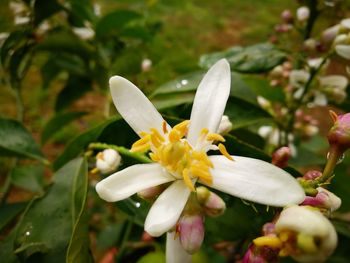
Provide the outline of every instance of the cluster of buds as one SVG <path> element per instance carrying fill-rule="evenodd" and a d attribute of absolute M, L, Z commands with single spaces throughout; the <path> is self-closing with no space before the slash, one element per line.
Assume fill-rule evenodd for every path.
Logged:
<path fill-rule="evenodd" d="M 350 18 L 346 18 L 348 19 L 343 19 L 340 23 L 329 28 L 324 31 L 321 38 L 324 43 L 327 44 L 331 44 L 331 46 L 335 51 L 338 55 L 346 59 L 350 59 Z"/>
<path fill-rule="evenodd" d="M 244 263 L 263 262 L 277 262 L 279 257 L 283 257 L 290 256 L 298 262 L 324 262 L 333 252 L 337 244 L 337 235 L 333 226 L 327 218 L 320 212 L 316 209 L 306 206 L 298 206 L 294 205 L 283 210 L 276 221 L 277 222 L 265 224 L 263 231 L 263 236 L 254 239 L 245 256 L 243 261 Z"/>
<path fill-rule="evenodd" d="M 281 23 L 276 25 L 274 30 L 278 33 L 285 33 L 291 31 L 294 27 L 296 25 L 302 24 L 301 25 L 305 24 L 307 20 L 308 20 L 310 15 L 310 11 L 308 7 L 304 6 L 297 8 L 295 16 L 289 9 L 284 10 L 281 14 Z"/>
<path fill-rule="evenodd" d="M 274 87 L 277 86 L 281 86 L 283 87 L 288 84 L 289 77 L 292 69 L 293 67 L 291 62 L 290 61 L 286 61 L 281 65 L 279 65 L 272 69 L 270 73 L 269 74 L 270 81 L 270 85 Z"/>
<path fill-rule="evenodd" d="M 297 110 L 295 114 L 295 120 L 294 127 L 295 131 L 299 133 L 302 137 L 309 138 L 318 133 L 319 129 L 318 128 L 318 122 L 315 118 L 308 114 L 306 114 L 301 110 Z"/>

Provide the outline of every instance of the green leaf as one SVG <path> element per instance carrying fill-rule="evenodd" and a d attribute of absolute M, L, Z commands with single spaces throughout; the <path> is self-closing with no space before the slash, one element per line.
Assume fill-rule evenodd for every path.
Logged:
<path fill-rule="evenodd" d="M 43 188 L 44 184 L 44 167 L 41 165 L 25 165 L 21 166 L 18 166 L 14 168 L 11 172 L 11 181 L 15 186 L 34 192 L 41 194 L 45 193 L 44 192 Z"/>
<path fill-rule="evenodd" d="M 35 0 L 34 3 L 34 22 L 37 26 L 38 25 L 44 20 L 54 14 L 62 10 L 63 9 L 61 5 L 55 0 Z"/>
<path fill-rule="evenodd" d="M 48 34 L 44 40 L 37 46 L 38 50 L 42 50 L 52 52 L 56 54 L 60 52 L 67 53 L 79 56 L 85 60 L 89 59 L 92 55 L 94 51 L 94 48 L 86 42 L 82 40 L 72 32 L 64 30 L 58 30 Z"/>
<path fill-rule="evenodd" d="M 20 262 L 16 255 L 15 255 L 13 250 L 15 237 L 16 237 L 16 228 L 14 228 L 7 237 L 0 242 L 0 254 L 1 262 L 4 263 L 18 263 Z"/>
<path fill-rule="evenodd" d="M 65 126 L 69 124 L 71 122 L 79 118 L 80 118 L 86 114 L 86 112 L 60 112 L 62 113 L 57 113 L 54 117 L 50 119 L 46 125 L 44 126 L 41 138 L 41 143 L 44 144 L 56 133 Z"/>
<path fill-rule="evenodd" d="M 86 237 L 87 233 L 83 234 L 86 228 L 81 225 L 80 221 L 85 205 L 87 189 L 87 162 L 82 158 L 77 158 L 67 164 L 54 174 L 54 182 L 52 186 L 44 197 L 39 199 L 34 200 L 28 208 L 19 224 L 15 241 L 15 253 L 24 261 L 36 260 L 36 262 L 43 262 L 58 263 L 65 262 L 68 249 L 67 245 L 70 241 L 75 243 L 71 247 L 71 253 L 68 255 L 73 255 L 76 248 L 87 247 L 84 245 L 75 242 L 89 242 L 87 238 L 83 241 L 78 238 L 82 236 Z M 89 256 L 88 252 L 84 249 L 80 255 L 84 259 L 88 262 Z"/>
<path fill-rule="evenodd" d="M 24 210 L 27 204 L 23 202 L 21 203 L 5 204 L 0 207 L 0 215 L 1 213 L 0 222 L 0 230 L 1 230 L 13 219 L 21 212 Z"/>
<path fill-rule="evenodd" d="M 93 262 L 90 252 L 89 244 L 88 225 L 89 224 L 87 210 L 85 209 L 86 205 L 86 201 L 88 185 L 87 167 L 85 163 L 84 172 L 84 176 L 76 177 L 75 179 L 73 188 L 78 190 L 73 192 L 72 209 L 72 217 L 75 221 L 73 229 L 73 233 L 70 239 L 68 248 L 67 253 L 67 263 L 86 263 Z"/>
<path fill-rule="evenodd" d="M 86 77 L 79 77 L 74 75 L 70 75 L 68 80 L 65 86 L 58 95 L 57 100 L 56 98 L 55 110 L 58 111 L 62 110 L 67 107 L 77 99 L 79 98 L 92 88 L 92 84 L 90 79 Z"/>
<path fill-rule="evenodd" d="M 67 146 L 64 151 L 57 159 L 53 164 L 54 171 L 60 168 L 64 165 L 64 164 L 78 156 L 88 145 L 90 143 L 96 141 L 106 127 L 118 119 L 116 118 L 112 118 L 92 128 L 87 131 L 80 134 L 71 141 Z"/>
<path fill-rule="evenodd" d="M 226 51 L 205 55 L 201 57 L 200 62 L 200 67 L 208 68 L 214 64 L 218 60 L 222 58 L 226 58 L 229 62 L 232 70 L 244 73 L 261 73 L 269 71 L 276 66 L 282 63 L 286 58 L 286 54 L 269 43 L 262 43 L 243 48 L 241 47 L 234 47 Z"/>
<path fill-rule="evenodd" d="M 284 93 L 282 88 L 280 87 L 272 87 L 267 79 L 260 76 L 258 76 L 242 74 L 241 77 L 245 84 L 249 86 L 255 93 L 257 95 L 261 96 L 270 101 L 277 102 L 284 102 Z"/>
<path fill-rule="evenodd" d="M 160 251 L 155 251 L 157 252 L 152 252 L 148 253 L 140 258 L 137 262 L 138 263 L 166 263 L 166 260 L 164 252 Z"/>
<path fill-rule="evenodd" d="M 230 97 L 227 102 L 225 110 L 225 114 L 229 117 L 233 125 L 233 129 L 236 129 L 251 125 L 263 121 L 267 121 L 272 117 L 257 106 L 248 102 L 241 100 L 236 98 Z"/>
<path fill-rule="evenodd" d="M 42 161 L 46 161 L 43 156 L 43 155 L 38 146 L 31 135 L 22 124 L 15 120 L 7 119 L 0 118 L 0 155 L 4 155 L 21 157 L 30 158 L 36 159 Z"/>
<path fill-rule="evenodd" d="M 121 32 L 124 28 L 126 26 L 131 22 L 138 19 L 142 18 L 142 17 L 139 13 L 129 10 L 118 10 L 104 16 L 97 22 L 96 29 L 96 36 L 99 37 L 103 36 L 110 33 L 111 32 Z"/>

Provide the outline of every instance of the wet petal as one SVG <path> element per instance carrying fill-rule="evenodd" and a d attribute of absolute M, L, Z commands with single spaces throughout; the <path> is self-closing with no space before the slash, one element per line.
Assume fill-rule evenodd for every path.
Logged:
<path fill-rule="evenodd" d="M 179 218 L 188 199 L 190 192 L 189 188 L 185 184 L 183 180 L 177 180 L 163 192 L 152 206 L 147 216 L 145 223 L 145 231 L 154 236 L 159 236 L 168 231 L 173 227 L 174 227 Z"/>
<path fill-rule="evenodd" d="M 233 156 L 234 161 L 231 161 L 222 156 L 211 156 L 210 159 L 213 163 L 215 167 L 211 170 L 213 177 L 213 183 L 212 187 L 219 190 L 240 198 L 262 204 L 274 206 L 284 206 L 290 204 L 297 204 L 302 202 L 305 197 L 304 191 L 295 179 L 289 174 L 283 170 L 269 163 L 256 159 L 237 156 Z"/>
<path fill-rule="evenodd" d="M 131 166 L 123 170 L 113 174 L 99 182 L 96 186 L 96 190 L 99 196 L 103 199 L 109 202 L 113 202 L 121 200 L 126 198 L 142 190 L 168 182 L 175 180 L 162 166 L 157 163 L 153 163 L 151 164 L 139 164 Z"/>
<path fill-rule="evenodd" d="M 217 132 L 226 104 L 230 91 L 230 86 L 231 78 L 230 67 L 228 63 L 224 58 L 212 66 L 202 80 L 197 90 L 195 97 L 191 114 L 189 131 L 187 137 L 191 145 L 195 144 L 202 128 L 207 128 L 211 134 Z"/>
<path fill-rule="evenodd" d="M 191 255 L 186 252 L 181 245 L 179 237 L 175 237 L 175 231 L 171 232 L 167 232 L 166 248 L 166 262 L 169 263 L 191 263 L 192 259 Z"/>
<path fill-rule="evenodd" d="M 153 105 L 143 93 L 132 83 L 126 79 L 119 76 L 114 76 L 109 80 L 112 97 L 114 103 L 118 111 L 125 120 L 138 135 L 141 131 L 149 132 L 150 128 L 156 128 L 159 132 L 163 133 L 162 129 L 164 120 L 160 114 Z M 170 130 L 170 126 L 168 125 L 168 126 Z"/>

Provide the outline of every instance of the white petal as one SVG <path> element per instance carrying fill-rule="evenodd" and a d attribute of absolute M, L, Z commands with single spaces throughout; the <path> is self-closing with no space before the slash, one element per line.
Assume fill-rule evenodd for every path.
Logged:
<path fill-rule="evenodd" d="M 317 106 L 326 106 L 328 102 L 327 96 L 326 95 L 322 93 L 317 91 L 315 94 L 313 104 Z"/>
<path fill-rule="evenodd" d="M 320 82 L 321 86 L 332 87 L 340 89 L 345 90 L 348 84 L 348 79 L 345 77 L 341 75 L 329 75 L 331 76 L 320 77 Z"/>
<path fill-rule="evenodd" d="M 350 45 L 336 45 L 335 48 L 337 54 L 342 57 L 348 59 L 350 59 Z"/>
<path fill-rule="evenodd" d="M 283 170 L 267 162 L 251 158 L 237 156 L 233 156 L 234 160 L 233 162 L 222 156 L 209 156 L 210 160 L 214 163 L 214 167 L 211 172 L 213 176 L 213 183 L 212 187 L 219 190 L 240 198 L 252 201 L 257 203 L 274 206 L 284 206 L 290 204 L 297 204 L 303 201 L 305 197 L 304 191 L 295 179 L 289 174 Z"/>
<path fill-rule="evenodd" d="M 188 199 L 190 192 L 189 188 L 185 184 L 183 180 L 177 180 L 162 193 L 155 202 L 152 206 L 149 212 L 145 221 L 145 231 L 149 233 L 152 236 L 159 236 L 168 231 L 173 227 L 174 227 L 179 218 Z"/>
<path fill-rule="evenodd" d="M 157 128 L 159 132 L 163 133 L 162 127 L 164 120 L 160 114 L 153 105 L 143 93 L 132 83 L 124 78 L 118 76 L 114 76 L 109 80 L 112 97 L 114 103 L 118 111 L 125 120 L 137 134 L 142 131 L 148 132 L 150 128 Z"/>
<path fill-rule="evenodd" d="M 188 135 L 187 137 L 190 144 L 195 145 L 196 142 L 202 128 L 207 128 L 210 133 L 216 133 L 223 114 L 230 91 L 230 86 L 231 78 L 230 67 L 228 63 L 224 58 L 212 66 L 202 80 L 197 90 L 195 97 L 191 114 Z"/>
<path fill-rule="evenodd" d="M 167 232 L 166 248 L 166 262 L 169 263 L 191 263 L 192 261 L 192 256 L 186 252 L 183 248 L 180 243 L 180 239 L 179 237 L 175 237 L 175 231 L 171 232 Z"/>
<path fill-rule="evenodd" d="M 348 29 L 350 29 L 350 18 L 345 18 L 347 19 L 343 19 L 340 23 L 342 26 Z"/>
<path fill-rule="evenodd" d="M 103 199 L 109 202 L 113 202 L 121 200 L 126 198 L 142 190 L 168 182 L 175 180 L 162 166 L 157 163 L 153 163 L 151 164 L 139 164 L 131 166 L 121 171 L 115 173 L 106 178 L 99 182 L 96 186 L 96 190 L 99 196 Z"/>

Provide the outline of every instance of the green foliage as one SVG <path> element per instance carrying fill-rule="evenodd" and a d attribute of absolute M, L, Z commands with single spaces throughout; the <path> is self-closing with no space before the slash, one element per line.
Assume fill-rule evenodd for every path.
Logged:
<path fill-rule="evenodd" d="M 29 131 L 20 123 L 17 121 L 9 119 L 0 119 L 0 139 L 1 137 L 0 146 L 0 155 L 7 155 L 28 158 L 36 159 L 41 161 L 45 161 L 44 157 L 38 145 L 37 145 Z"/>
<path fill-rule="evenodd" d="M 44 179 L 44 167 L 41 165 L 25 165 L 21 166 L 18 166 L 14 168 L 11 172 L 11 180 L 12 184 L 18 187 L 40 194 L 44 194 Z"/>
<path fill-rule="evenodd" d="M 42 262 L 64 262 L 67 254 L 70 263 L 77 258 L 77 254 L 81 258 L 81 262 L 90 262 L 91 257 L 88 248 L 89 240 L 87 237 L 87 225 L 83 225 L 85 205 L 87 190 L 87 162 L 82 158 L 77 158 L 67 164 L 55 174 L 53 184 L 45 196 L 42 198 L 34 200 L 29 206 L 23 216 L 18 227 L 15 242 L 15 253 L 23 260 L 32 260 L 36 259 Z M 67 251 L 67 244 L 69 244 Z"/>

